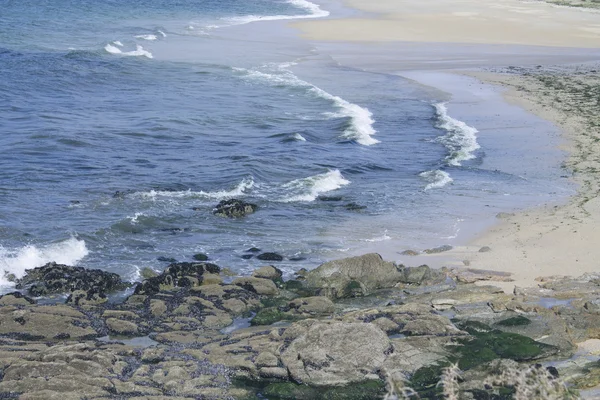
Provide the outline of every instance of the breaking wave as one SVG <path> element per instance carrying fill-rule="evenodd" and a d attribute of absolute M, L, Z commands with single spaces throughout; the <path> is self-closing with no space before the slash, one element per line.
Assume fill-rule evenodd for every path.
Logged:
<path fill-rule="evenodd" d="M 0 245 L 0 286 L 13 285 L 7 278 L 7 275 L 11 274 L 20 279 L 24 274 L 26 269 L 30 269 L 42 266 L 50 262 L 56 262 L 61 264 L 74 265 L 90 253 L 89 252 L 84 241 L 72 237 L 64 241 L 44 246 L 29 245 L 15 249 L 6 249 Z"/>
<path fill-rule="evenodd" d="M 461 166 L 463 161 L 469 160 L 475 158 L 474 152 L 481 147 L 477 142 L 477 136 L 478 130 L 468 125 L 464 122 L 453 118 L 448 115 L 448 110 L 444 103 L 436 103 L 435 107 L 438 120 L 438 127 L 445 130 L 447 134 L 438 138 L 437 141 L 442 144 L 448 149 L 449 153 L 445 159 L 448 164 L 454 166 Z"/>
<path fill-rule="evenodd" d="M 282 199 L 283 202 L 310 202 L 316 200 L 320 194 L 335 190 L 351 183 L 343 177 L 340 171 L 336 169 L 325 173 L 305 178 L 294 180 L 283 185 L 283 188 L 293 193 L 292 194 Z"/>

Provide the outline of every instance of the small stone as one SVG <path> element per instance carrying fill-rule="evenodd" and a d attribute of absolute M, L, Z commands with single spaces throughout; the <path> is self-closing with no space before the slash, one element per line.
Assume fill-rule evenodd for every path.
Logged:
<path fill-rule="evenodd" d="M 478 252 L 483 253 L 492 251 L 490 250 L 492 249 L 488 246 L 484 246 L 480 248 Z"/>
<path fill-rule="evenodd" d="M 239 286 L 251 292 L 261 295 L 274 296 L 280 293 L 276 285 L 270 280 L 261 278 L 251 277 L 242 277 L 233 280 L 232 284 Z"/>
<path fill-rule="evenodd" d="M 209 258 L 206 254 L 202 253 L 198 253 L 193 255 L 193 259 L 199 261 L 208 261 L 209 259 Z"/>
<path fill-rule="evenodd" d="M 402 255 L 411 256 L 415 256 L 419 255 L 419 252 L 412 250 L 408 249 L 410 250 L 406 250 L 400 253 Z"/>
<path fill-rule="evenodd" d="M 255 253 L 257 253 L 261 251 L 260 249 L 256 247 L 254 247 L 247 249 L 246 252 Z"/>
<path fill-rule="evenodd" d="M 279 364 L 279 358 L 272 353 L 267 351 L 260 353 L 259 354 L 256 358 L 255 362 L 256 366 L 260 368 L 263 367 L 277 367 Z"/>
<path fill-rule="evenodd" d="M 165 262 L 174 263 L 178 261 L 176 259 L 162 256 L 160 256 L 156 259 L 161 262 Z"/>
<path fill-rule="evenodd" d="M 429 254 L 436 254 L 452 250 L 453 247 L 449 245 L 443 245 L 438 247 L 424 250 L 424 253 Z"/>

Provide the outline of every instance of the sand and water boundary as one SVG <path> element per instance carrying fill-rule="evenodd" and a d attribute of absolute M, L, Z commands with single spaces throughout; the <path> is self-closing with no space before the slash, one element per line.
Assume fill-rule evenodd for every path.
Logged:
<path fill-rule="evenodd" d="M 302 36 L 329 50 L 337 50 L 337 59 L 357 67 L 394 73 L 428 84 L 436 74 L 452 74 L 465 75 L 500 88 L 507 103 L 517 105 L 530 113 L 549 121 L 560 128 L 565 154 L 561 167 L 576 187 L 576 194 L 570 197 L 562 196 L 535 208 L 499 216 L 492 227 L 441 255 L 418 255 L 406 262 L 412 265 L 426 263 L 431 265 L 501 271 L 512 274 L 512 281 L 496 283 L 508 292 L 516 287 L 535 286 L 539 277 L 558 275 L 577 276 L 597 270 L 597 261 L 600 257 L 598 223 L 600 219 L 599 181 L 600 175 L 600 125 L 596 111 L 600 103 L 600 51 L 600 28 L 598 11 L 594 9 L 566 7 L 544 2 L 500 1 L 439 1 L 423 3 L 411 1 L 383 1 L 375 3 L 359 0 L 347 0 L 343 4 L 363 12 L 355 16 L 292 23 Z M 430 77 L 424 80 L 422 71 L 428 71 Z M 483 246 L 491 251 L 479 252 Z"/>

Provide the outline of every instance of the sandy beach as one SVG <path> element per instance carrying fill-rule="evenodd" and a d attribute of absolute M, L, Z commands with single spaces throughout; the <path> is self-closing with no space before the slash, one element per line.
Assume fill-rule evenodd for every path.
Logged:
<path fill-rule="evenodd" d="M 600 219 L 599 180 L 600 171 L 599 122 L 597 112 L 600 90 L 600 78 L 594 63 L 576 66 L 559 67 L 555 65 L 574 63 L 573 51 L 583 48 L 600 49 L 600 27 L 597 10 L 560 6 L 542 2 L 500 1 L 469 1 L 435 2 L 385 1 L 374 4 L 360 0 L 349 0 L 344 4 L 364 12 L 361 17 L 302 22 L 294 24 L 307 38 L 325 43 L 340 41 L 371 42 L 369 55 L 374 60 L 385 60 L 387 70 L 420 69 L 436 69 L 427 62 L 427 48 L 438 63 L 440 43 L 467 44 L 476 43 L 485 55 L 475 62 L 462 52 L 453 58 L 451 50 L 446 49 L 444 55 L 450 62 L 443 65 L 444 74 L 450 72 L 474 77 L 484 83 L 502 87 L 505 100 L 559 126 L 565 141 L 566 159 L 563 164 L 564 174 L 577 184 L 577 194 L 565 202 L 547 204 L 531 210 L 499 215 L 494 226 L 465 245 L 439 255 L 419 255 L 410 260 L 411 265 L 426 263 L 432 265 L 498 271 L 511 274 L 511 282 L 494 282 L 508 292 L 517 287 L 533 287 L 544 277 L 559 275 L 577 276 L 597 271 L 597 261 L 600 257 L 598 223 Z M 390 42 L 407 49 L 407 42 L 421 42 L 418 62 L 407 60 L 388 61 L 394 56 L 381 56 L 374 48 L 390 50 Z M 531 65 L 539 60 L 525 56 L 529 46 L 562 46 L 550 48 L 551 57 L 540 62 L 544 65 Z M 530 65 L 525 68 L 489 68 L 495 62 L 498 67 L 509 65 Z M 362 61 L 359 65 L 375 69 L 377 61 Z M 410 68 L 402 67 L 403 61 L 410 64 Z M 395 56 L 401 58 L 404 54 L 398 51 Z"/>

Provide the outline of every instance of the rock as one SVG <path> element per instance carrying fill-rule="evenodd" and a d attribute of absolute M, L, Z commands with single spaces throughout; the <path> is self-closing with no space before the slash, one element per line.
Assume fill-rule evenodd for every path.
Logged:
<path fill-rule="evenodd" d="M 429 249 L 425 249 L 423 252 L 427 254 L 436 254 L 452 250 L 453 247 L 449 245 L 443 245 L 438 247 Z"/>
<path fill-rule="evenodd" d="M 449 276 L 453 277 L 457 282 L 464 283 L 473 283 L 479 281 L 491 281 L 510 282 L 514 280 L 511 277 L 511 273 L 500 271 L 484 270 L 472 268 L 457 268 L 453 269 L 449 272 Z"/>
<path fill-rule="evenodd" d="M 188 263 L 190 262 L 172 263 L 159 275 L 155 277 L 147 279 L 136 286 L 134 294 L 138 295 L 145 294 L 155 294 L 163 290 L 169 290 L 178 287 L 184 287 L 199 286 L 203 280 L 203 276 L 205 272 L 215 274 L 220 273 L 220 267 L 214 264 L 204 262 Z"/>
<path fill-rule="evenodd" d="M 354 202 L 350 202 L 352 203 L 349 203 L 344 206 L 347 210 L 352 211 L 358 211 L 363 210 L 367 208 L 366 206 L 360 205 Z"/>
<path fill-rule="evenodd" d="M 380 255 L 373 253 L 360 256 L 327 262 L 306 274 L 306 286 L 316 289 L 318 294 L 333 298 L 351 297 L 358 295 L 366 295 L 377 289 L 393 287 L 403 276 L 393 263 L 383 261 Z"/>
<path fill-rule="evenodd" d="M 262 261 L 283 261 L 284 257 L 276 253 L 271 252 L 267 252 L 261 254 L 257 256 L 257 260 L 258 259 Z"/>
<path fill-rule="evenodd" d="M 422 265 L 418 267 L 406 267 L 401 270 L 402 275 L 401 276 L 400 281 L 404 283 L 411 284 L 420 284 L 427 280 L 430 280 L 432 277 L 432 272 L 430 268 L 426 265 Z"/>
<path fill-rule="evenodd" d="M 277 282 L 282 282 L 282 276 L 283 274 L 281 270 L 273 266 L 264 266 L 253 271 L 252 276 L 254 277 L 272 280 L 272 281 Z"/>
<path fill-rule="evenodd" d="M 148 267 L 144 267 L 141 271 L 140 274 L 143 279 L 147 279 L 152 278 L 158 276 L 158 273 L 152 269 Z"/>
<path fill-rule="evenodd" d="M 375 374 L 380 370 L 386 357 L 386 353 L 391 350 L 391 344 L 386 334 L 374 325 L 370 324 L 337 322 L 327 323 L 307 320 L 308 324 L 295 323 L 300 325 L 296 327 L 305 332 L 293 340 L 281 355 L 281 359 L 293 380 L 299 383 L 318 386 L 344 385 L 366 381 L 368 376 Z"/>
<path fill-rule="evenodd" d="M 478 252 L 482 253 L 486 252 L 490 252 L 491 250 L 492 249 L 488 246 L 484 246 L 480 248 Z"/>
<path fill-rule="evenodd" d="M 279 294 L 279 290 L 273 281 L 267 279 L 252 277 L 241 277 L 233 280 L 232 284 L 243 288 L 251 292 L 261 295 L 271 296 L 275 296 Z"/>
<path fill-rule="evenodd" d="M 258 208 L 258 206 L 254 204 L 244 202 L 240 200 L 234 199 L 221 201 L 213 210 L 213 214 L 224 217 L 236 218 L 243 217 L 247 215 L 255 212 Z"/>
<path fill-rule="evenodd" d="M 304 297 L 295 299 L 289 302 L 288 306 L 294 313 L 313 316 L 322 316 L 331 314 L 334 311 L 335 307 L 334 303 L 328 298 L 323 296 L 315 296 L 311 297 Z"/>
<path fill-rule="evenodd" d="M 208 261 L 209 259 L 209 258 L 206 254 L 202 253 L 198 253 L 193 255 L 193 259 L 197 261 Z"/>
<path fill-rule="evenodd" d="M 411 256 L 415 256 L 419 255 L 419 252 L 412 250 L 408 249 L 410 250 L 406 250 L 400 253 L 402 255 Z"/>
<path fill-rule="evenodd" d="M 157 259 L 158 261 L 172 263 L 176 263 L 177 261 L 176 259 L 168 257 L 160 256 Z"/>
<path fill-rule="evenodd" d="M 44 340 L 89 339 L 101 336 L 92 326 L 91 321 L 82 313 L 68 306 L 62 305 L 49 306 L 33 305 L 22 308 L 4 305 L 0 314 L 0 337 L 29 341 Z"/>
<path fill-rule="evenodd" d="M 279 364 L 279 358 L 272 353 L 266 351 L 261 353 L 256 357 L 255 362 L 256 366 L 260 368 L 265 367 L 277 367 Z"/>
<path fill-rule="evenodd" d="M 71 293 L 68 297 L 65 302 L 67 304 L 72 304 L 78 306 L 97 305 L 102 304 L 108 301 L 108 297 L 102 292 L 100 292 L 95 289 L 92 289 L 87 291 L 81 290 L 76 290 Z"/>
<path fill-rule="evenodd" d="M 28 270 L 26 270 L 25 276 L 17 281 L 16 289 L 26 289 L 28 294 L 35 296 L 43 296 L 60 293 L 69 293 L 75 290 L 79 290 L 88 291 L 93 289 L 98 292 L 103 293 L 127 288 L 127 284 L 123 282 L 118 274 L 108 272 L 97 269 L 86 269 L 82 267 L 73 267 L 52 262 L 43 266 Z"/>
<path fill-rule="evenodd" d="M 137 325 L 134 323 L 114 318 L 109 318 L 105 320 L 107 326 L 110 331 L 119 335 L 133 335 L 137 334 L 139 330 Z"/>
<path fill-rule="evenodd" d="M 455 305 L 458 304 L 458 301 L 454 299 L 433 299 L 431 302 L 433 308 L 439 311 L 444 311 L 450 309 Z"/>
<path fill-rule="evenodd" d="M 19 292 L 13 292 L 0 296 L 0 306 L 13 305 L 19 305 L 26 306 L 37 303 L 36 301 L 26 296 Z"/>
<path fill-rule="evenodd" d="M 258 372 L 260 377 L 268 379 L 272 379 L 287 380 L 288 378 L 288 373 L 287 369 L 278 367 L 262 367 L 264 368 L 260 368 Z"/>

